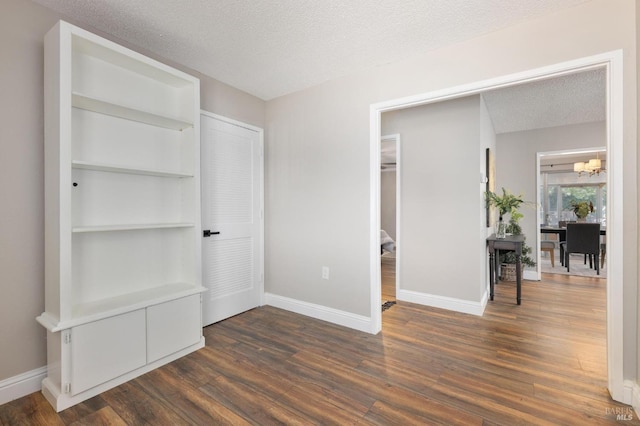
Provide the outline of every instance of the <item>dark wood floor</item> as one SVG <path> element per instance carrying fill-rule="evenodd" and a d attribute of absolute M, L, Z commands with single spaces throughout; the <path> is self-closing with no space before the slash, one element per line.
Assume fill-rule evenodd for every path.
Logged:
<path fill-rule="evenodd" d="M 39 392 L 0 406 L 0 423 L 37 425 L 88 424 L 170 425 L 179 424 L 305 424 L 376 424 L 395 425 L 432 424 L 491 425 L 540 424 L 557 425 L 616 424 L 616 414 L 633 417 L 633 421 L 619 421 L 624 424 L 640 424 L 631 408 L 612 401 L 606 389 L 605 280 L 544 274 L 542 282 L 524 282 L 522 306 L 515 305 L 515 284 L 499 283 L 494 302 L 489 302 L 483 318 L 400 302 L 383 313 L 383 333 L 373 336 L 270 307 L 262 307 L 205 328 L 205 348 L 56 415 Z"/>
<path fill-rule="evenodd" d="M 383 303 L 387 301 L 396 301 L 396 287 L 395 289 L 396 282 L 395 280 L 396 272 L 395 268 L 396 262 L 395 258 L 391 257 L 381 257 L 381 286 L 382 292 L 381 294 Z"/>

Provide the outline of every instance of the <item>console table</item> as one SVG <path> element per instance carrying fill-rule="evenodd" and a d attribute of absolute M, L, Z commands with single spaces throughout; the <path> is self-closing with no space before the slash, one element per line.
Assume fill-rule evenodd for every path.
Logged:
<path fill-rule="evenodd" d="M 524 235 L 514 235 L 503 238 L 497 238 L 495 234 L 493 234 L 487 238 L 487 244 L 489 256 L 490 282 L 490 300 L 494 300 L 494 286 L 497 282 L 497 276 L 499 257 L 500 256 L 495 254 L 501 250 L 514 251 L 516 256 L 516 275 L 517 297 L 517 304 L 521 305 L 521 281 L 522 277 L 521 260 L 522 251 L 524 244 Z"/>

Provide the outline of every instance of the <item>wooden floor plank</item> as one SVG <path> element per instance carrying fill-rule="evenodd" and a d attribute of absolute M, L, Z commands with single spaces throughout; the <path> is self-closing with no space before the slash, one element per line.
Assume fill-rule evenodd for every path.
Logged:
<path fill-rule="evenodd" d="M 174 374 L 174 371 L 164 366 L 143 376 L 138 379 L 141 386 L 146 390 L 150 397 L 157 400 L 170 401 L 171 409 L 188 422 L 192 424 L 243 424 L 248 423 L 243 418 L 227 408 L 216 400 L 209 397 L 201 391 L 182 380 Z"/>
<path fill-rule="evenodd" d="M 0 425 L 48 425 L 57 426 L 66 424 L 44 398 L 41 393 L 33 393 L 17 400 L 15 400 L 0 406 Z"/>
<path fill-rule="evenodd" d="M 171 402 L 167 400 L 151 396 L 152 389 L 146 388 L 141 380 L 132 380 L 108 391 L 100 395 L 127 424 L 165 424 L 178 425 L 189 424 L 189 422 L 177 414 L 175 410 L 171 408 Z"/>
<path fill-rule="evenodd" d="M 126 426 L 127 424 L 110 406 L 106 406 L 93 412 L 70 424 L 72 426 Z"/>
<path fill-rule="evenodd" d="M 594 420 L 590 415 L 573 407 L 555 403 L 529 395 L 525 395 L 484 381 L 471 378 L 467 375 L 461 375 L 446 373 L 441 376 L 439 383 L 435 387 L 443 392 L 447 392 L 458 397 L 464 397 L 469 405 L 493 410 L 498 405 L 509 411 L 516 418 L 532 421 L 537 419 L 557 425 L 582 424 Z M 605 419 L 600 420 L 606 423 Z"/>
<path fill-rule="evenodd" d="M 256 392 L 255 389 L 241 382 L 234 382 L 229 380 L 223 376 L 220 377 L 202 387 L 201 390 L 207 395 L 220 402 L 231 411 L 237 414 L 251 423 L 262 425 L 277 424 L 305 424 L 305 417 L 299 413 L 296 407 L 285 407 L 278 403 L 277 398 L 260 391 Z"/>
<path fill-rule="evenodd" d="M 568 424 L 617 424 L 616 414 L 623 414 L 627 425 L 640 425 L 635 413 L 628 406 L 612 401 L 606 388 L 606 280 L 545 274 L 540 282 L 524 281 L 522 306 L 515 303 L 515 284 L 502 282 L 497 285 L 495 301 L 489 302 L 482 317 L 398 301 L 382 313 L 383 331 L 375 336 L 270 307 L 261 307 L 204 328 L 206 347 L 57 414 L 39 392 L 0 406 L 0 425 L 165 424 L 269 424 L 381 424 L 548 425 Z M 394 264 L 389 258 L 382 263 L 386 300 L 395 300 Z"/>

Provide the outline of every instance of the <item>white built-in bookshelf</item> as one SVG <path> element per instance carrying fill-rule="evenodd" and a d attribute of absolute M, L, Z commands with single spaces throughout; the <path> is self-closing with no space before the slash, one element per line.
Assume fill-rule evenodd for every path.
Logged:
<path fill-rule="evenodd" d="M 55 408 L 59 411 L 203 346 L 201 319 L 201 254 L 199 140 L 199 80 L 191 76 L 62 21 L 45 36 L 45 311 L 37 320 L 47 329 L 48 374 L 43 383 L 43 393 Z"/>

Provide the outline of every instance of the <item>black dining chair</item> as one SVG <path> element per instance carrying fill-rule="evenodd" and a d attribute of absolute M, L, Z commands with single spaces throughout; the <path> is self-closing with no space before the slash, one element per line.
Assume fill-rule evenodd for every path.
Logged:
<path fill-rule="evenodd" d="M 567 229 L 565 247 L 564 253 L 567 272 L 570 272 L 570 264 L 569 262 L 570 254 L 577 253 L 587 255 L 591 258 L 593 256 L 595 268 L 598 275 L 600 274 L 600 265 L 599 261 L 600 245 L 600 224 L 596 223 L 567 223 Z"/>
<path fill-rule="evenodd" d="M 560 258 L 561 265 L 564 266 L 564 260 L 565 258 L 564 251 L 566 243 L 562 238 L 560 238 L 561 234 L 558 234 L 559 238 Z M 567 221 L 559 221 L 558 223 L 558 227 L 562 229 L 566 229 L 567 223 L 571 223 Z M 565 238 L 566 240 L 566 235 Z"/>

